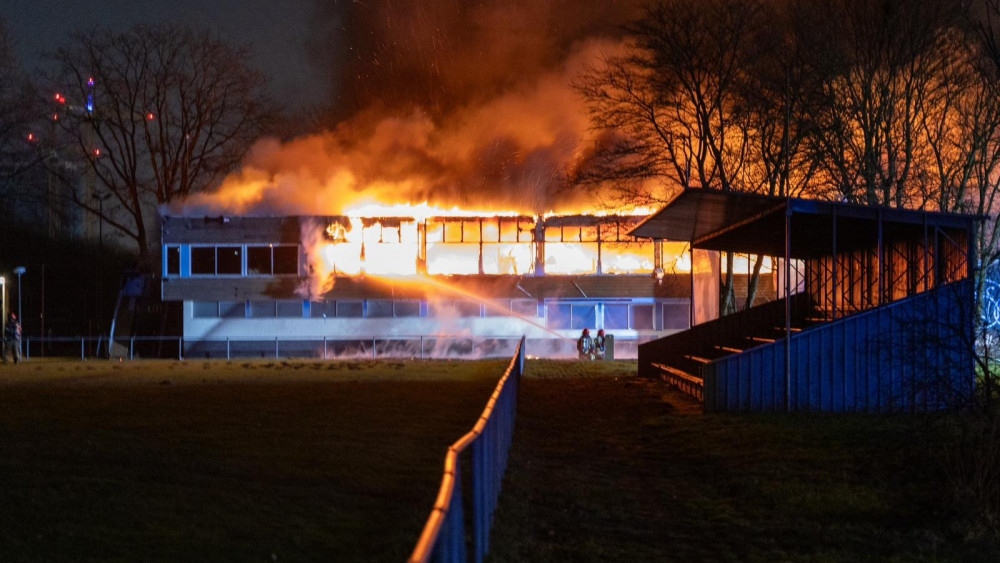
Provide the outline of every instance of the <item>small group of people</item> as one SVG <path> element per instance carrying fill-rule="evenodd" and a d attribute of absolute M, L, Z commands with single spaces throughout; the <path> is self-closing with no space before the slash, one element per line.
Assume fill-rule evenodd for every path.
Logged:
<path fill-rule="evenodd" d="M 4 327 L 2 357 L 3 364 L 7 363 L 8 352 L 15 364 L 19 363 L 21 356 L 21 343 L 22 329 L 15 313 L 11 312 Z"/>
<path fill-rule="evenodd" d="M 600 329 L 595 337 L 591 337 L 589 329 L 583 329 L 582 333 L 577 342 L 577 346 L 578 354 L 580 359 L 598 360 L 604 360 L 606 356 L 606 338 L 604 329 Z"/>

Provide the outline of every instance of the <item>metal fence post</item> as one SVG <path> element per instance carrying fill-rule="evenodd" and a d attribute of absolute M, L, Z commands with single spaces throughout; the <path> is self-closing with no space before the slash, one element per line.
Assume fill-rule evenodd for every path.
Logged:
<path fill-rule="evenodd" d="M 325 335 L 323 338 L 323 359 L 325 360 L 329 359 L 327 357 L 328 353 L 327 346 L 327 339 Z"/>
<path fill-rule="evenodd" d="M 275 337 L 275 358 L 276 360 L 280 358 L 279 351 L 279 341 L 278 337 Z"/>
<path fill-rule="evenodd" d="M 226 356 L 227 362 L 231 361 L 230 343 L 230 339 L 228 336 L 226 339 Z"/>
<path fill-rule="evenodd" d="M 178 337 L 178 360 L 181 361 L 183 360 L 183 337 Z"/>
<path fill-rule="evenodd" d="M 135 338 L 131 336 L 130 340 L 129 353 L 129 357 L 130 361 L 134 361 L 134 344 Z M 109 349 L 110 351 L 110 346 Z"/>
<path fill-rule="evenodd" d="M 85 339 L 81 337 L 80 342 L 80 346 L 81 360 L 85 360 L 86 359 L 85 352 Z"/>
<path fill-rule="evenodd" d="M 372 360 L 376 359 L 376 337 L 372 336 Z"/>

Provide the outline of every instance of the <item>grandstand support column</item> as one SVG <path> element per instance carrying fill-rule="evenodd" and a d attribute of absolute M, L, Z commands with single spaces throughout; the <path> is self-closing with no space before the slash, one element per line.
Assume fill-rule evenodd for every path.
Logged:
<path fill-rule="evenodd" d="M 838 250 L 838 220 L 836 208 L 833 208 L 832 213 L 832 277 L 831 306 L 832 308 L 830 320 L 836 320 L 838 317 L 838 309 L 837 305 L 839 296 L 838 291 L 838 277 L 840 274 Z"/>
<path fill-rule="evenodd" d="M 887 303 L 886 294 L 887 289 L 884 249 L 884 239 L 882 213 L 881 208 L 877 212 L 877 256 L 878 296 L 876 306 L 880 306 Z"/>
<path fill-rule="evenodd" d="M 785 348 L 784 353 L 785 375 L 785 403 L 787 412 L 791 412 L 791 344 L 791 279 L 790 275 L 791 243 L 791 220 L 792 214 L 791 206 L 786 206 L 785 221 L 785 243 L 783 264 L 784 272 L 785 314 Z"/>

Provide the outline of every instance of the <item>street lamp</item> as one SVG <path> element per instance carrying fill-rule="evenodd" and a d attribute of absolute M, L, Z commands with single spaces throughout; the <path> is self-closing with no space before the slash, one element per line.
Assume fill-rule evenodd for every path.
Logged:
<path fill-rule="evenodd" d="M 4 276 L 0 276 L 0 308 L 2 308 L 2 317 L 0 317 L 1 321 L 0 322 L 6 322 L 7 317 L 6 302 L 6 280 Z"/>
<path fill-rule="evenodd" d="M 23 327 L 23 320 L 21 304 L 22 304 L 21 291 L 21 276 L 27 271 L 23 266 L 19 266 L 13 269 L 13 273 L 17 275 L 18 279 L 18 321 L 22 323 Z"/>

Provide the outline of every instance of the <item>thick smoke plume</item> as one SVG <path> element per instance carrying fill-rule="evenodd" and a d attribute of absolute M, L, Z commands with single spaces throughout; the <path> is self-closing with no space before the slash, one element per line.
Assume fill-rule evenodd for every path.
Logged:
<path fill-rule="evenodd" d="M 596 141 L 590 132 L 583 103 L 571 84 L 587 66 L 618 47 L 615 24 L 635 14 L 637 3 L 612 2 L 522 1 L 468 3 L 459 1 L 405 3 L 385 1 L 351 6 L 337 18 L 348 30 L 349 53 L 341 58 L 349 78 L 340 78 L 338 107 L 353 112 L 327 133 L 308 135 L 285 143 L 266 139 L 253 148 L 242 170 L 229 176 L 215 191 L 189 198 L 178 211 L 185 214 L 229 213 L 250 215 L 341 214 L 366 204 L 430 204 L 437 207 L 540 213 L 550 211 L 581 211 L 594 208 L 601 197 L 571 183 L 578 167 L 584 166 Z"/>

